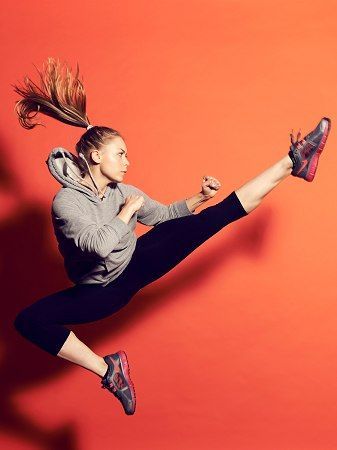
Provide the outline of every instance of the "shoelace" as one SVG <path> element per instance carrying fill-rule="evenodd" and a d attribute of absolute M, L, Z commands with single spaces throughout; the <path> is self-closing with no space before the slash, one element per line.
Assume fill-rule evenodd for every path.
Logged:
<path fill-rule="evenodd" d="M 112 385 L 113 386 L 107 386 L 103 384 L 102 384 L 101 388 L 105 389 L 109 389 L 108 390 L 113 392 L 117 392 L 117 388 L 116 387 Z"/>
<path fill-rule="evenodd" d="M 114 392 L 117 392 L 117 390 L 124 390 L 129 387 L 128 386 L 126 381 L 122 375 L 118 372 L 116 372 L 112 377 L 112 381 L 108 384 L 110 385 L 105 385 L 103 380 L 101 381 L 102 385 L 101 387 L 106 389 L 111 390 Z"/>
<path fill-rule="evenodd" d="M 304 152 L 304 156 L 307 157 L 310 153 L 311 148 L 315 147 L 316 144 L 308 139 L 309 138 L 306 139 L 304 138 L 300 140 L 301 132 L 301 130 L 298 131 L 296 138 L 296 140 L 294 140 L 293 130 L 291 130 L 290 135 L 291 143 L 296 149 L 301 150 L 307 145 L 310 146 Z"/>
<path fill-rule="evenodd" d="M 101 388 L 106 389 L 113 393 L 114 396 L 122 403 L 124 408 L 125 403 L 127 403 L 129 407 L 133 405 L 133 400 L 129 398 L 129 397 L 125 391 L 131 390 L 127 381 L 124 377 L 120 372 L 113 373 L 111 382 L 105 386 L 103 378 L 101 381 Z M 116 362 L 114 362 L 114 370 L 115 368 L 115 364 L 119 364 Z M 117 388 L 115 385 L 116 382 Z"/>
<path fill-rule="evenodd" d="M 123 391 L 128 389 L 128 388 L 127 384 L 122 390 L 118 390 L 112 383 L 108 386 L 102 385 L 101 387 L 107 389 L 115 395 L 123 405 L 124 407 L 124 404 L 122 398 L 124 399 L 124 402 L 127 402 L 129 406 L 132 405 L 132 400 L 129 398 L 128 397 L 125 392 Z M 118 395 L 117 393 L 118 391 Z"/>

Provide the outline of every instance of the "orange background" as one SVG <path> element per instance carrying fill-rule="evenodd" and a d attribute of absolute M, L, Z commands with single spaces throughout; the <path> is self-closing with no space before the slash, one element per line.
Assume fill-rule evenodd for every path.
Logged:
<path fill-rule="evenodd" d="M 1 393 L 0 447 L 13 450 L 122 448 L 127 449 L 329 450 L 337 448 L 336 224 L 336 156 L 337 74 L 336 53 L 337 33 L 337 6 L 335 1 L 228 1 L 210 0 L 176 1 L 42 1 L 38 2 L 12 1 L 2 10 L 1 27 L 1 242 L 2 329 L 1 348 Z M 324 115 L 332 118 L 332 130 L 313 183 L 289 176 L 247 218 L 231 224 L 188 257 L 178 267 L 140 292 L 126 308 L 105 320 L 72 328 L 80 338 L 101 356 L 122 349 L 127 352 L 137 396 L 137 412 L 131 417 L 124 415 L 121 406 L 109 392 L 101 389 L 99 377 L 65 360 L 50 355 L 19 336 L 11 322 L 18 311 L 43 296 L 72 285 L 65 274 L 52 229 L 50 214 L 51 200 L 61 185 L 49 174 L 45 161 L 51 149 L 59 145 L 71 151 L 84 130 L 68 126 L 45 116 L 37 116 L 44 126 L 30 131 L 21 128 L 12 108 L 18 98 L 11 86 L 27 75 L 37 80 L 37 70 L 48 56 L 57 57 L 74 67 L 78 61 L 87 93 L 87 112 L 92 124 L 116 127 L 125 137 L 131 165 L 124 182 L 136 185 L 153 198 L 166 204 L 198 193 L 204 173 L 219 178 L 223 186 L 218 195 L 202 208 L 215 203 L 288 153 L 290 128 L 308 133 Z M 138 236 L 149 229 L 139 223 Z"/>

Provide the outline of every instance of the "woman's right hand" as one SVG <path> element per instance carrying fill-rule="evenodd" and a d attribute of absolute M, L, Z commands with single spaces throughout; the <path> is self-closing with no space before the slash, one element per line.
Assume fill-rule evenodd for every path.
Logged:
<path fill-rule="evenodd" d="M 143 196 L 133 195 L 131 195 L 126 197 L 124 207 L 123 205 L 123 209 L 126 208 L 127 210 L 131 210 L 134 212 L 133 213 L 137 211 L 143 206 L 145 201 Z"/>
<path fill-rule="evenodd" d="M 121 209 L 118 215 L 119 218 L 127 224 L 128 224 L 131 218 L 135 213 L 137 211 L 144 205 L 144 200 L 143 196 L 131 195 L 126 197 L 124 206 Z"/>

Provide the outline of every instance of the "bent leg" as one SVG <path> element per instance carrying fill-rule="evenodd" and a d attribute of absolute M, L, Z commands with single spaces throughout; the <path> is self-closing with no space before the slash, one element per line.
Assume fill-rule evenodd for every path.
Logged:
<path fill-rule="evenodd" d="M 59 352 L 58 351 L 57 356 L 67 360 L 81 366 L 86 369 L 90 370 L 99 376 L 99 377 L 103 377 L 106 372 L 108 366 L 105 361 L 103 357 L 96 354 L 73 333 L 71 330 L 68 337 L 65 341 Z"/>
<path fill-rule="evenodd" d="M 74 333 L 63 325 L 68 324 L 76 324 L 92 322 L 107 317 L 121 308 L 129 301 L 133 294 L 130 290 L 124 289 L 121 283 L 116 281 L 105 287 L 98 285 L 78 285 L 55 293 L 42 298 L 20 312 L 15 318 L 14 326 L 21 335 L 52 355 L 61 357 L 77 364 L 101 376 L 105 373 L 107 365 L 104 360 L 78 339 Z"/>

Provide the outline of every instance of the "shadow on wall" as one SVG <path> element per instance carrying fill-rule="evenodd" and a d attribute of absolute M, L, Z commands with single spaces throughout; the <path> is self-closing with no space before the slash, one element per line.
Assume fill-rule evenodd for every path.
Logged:
<path fill-rule="evenodd" d="M 73 450 L 78 449 L 76 431 L 72 424 L 67 423 L 52 432 L 42 428 L 18 410 L 11 400 L 18 390 L 22 391 L 36 385 L 48 383 L 48 379 L 55 379 L 66 370 L 72 370 L 73 365 L 67 361 L 53 356 L 42 350 L 22 337 L 14 328 L 13 321 L 20 310 L 48 294 L 73 286 L 64 273 L 62 255 L 53 255 L 49 248 L 52 237 L 48 232 L 51 221 L 50 210 L 26 199 L 17 182 L 14 170 L 9 171 L 0 165 L 0 199 L 10 198 L 12 203 L 7 209 L 1 208 L 2 214 L 0 225 L 1 253 L 1 269 L 0 280 L 2 289 L 1 316 L 1 363 L 0 402 L 1 427 L 6 434 L 10 433 L 27 441 L 39 445 L 47 450 Z M 262 212 L 258 211 L 238 225 L 228 225 L 237 228 L 229 239 L 223 234 L 223 244 L 208 253 L 208 257 L 212 259 L 213 264 L 205 266 L 204 257 L 194 258 L 193 264 L 187 262 L 191 255 L 184 260 L 174 283 L 162 283 L 159 279 L 149 293 L 141 292 L 125 307 L 112 316 L 94 323 L 70 326 L 72 330 L 85 342 L 90 346 L 94 346 L 96 341 L 105 336 L 111 337 L 125 331 L 146 314 L 170 298 L 177 289 L 182 290 L 203 281 L 218 263 L 223 267 L 231 262 L 231 258 L 237 254 L 258 257 L 266 237 L 266 231 L 270 230 L 271 210 L 264 208 Z"/>

